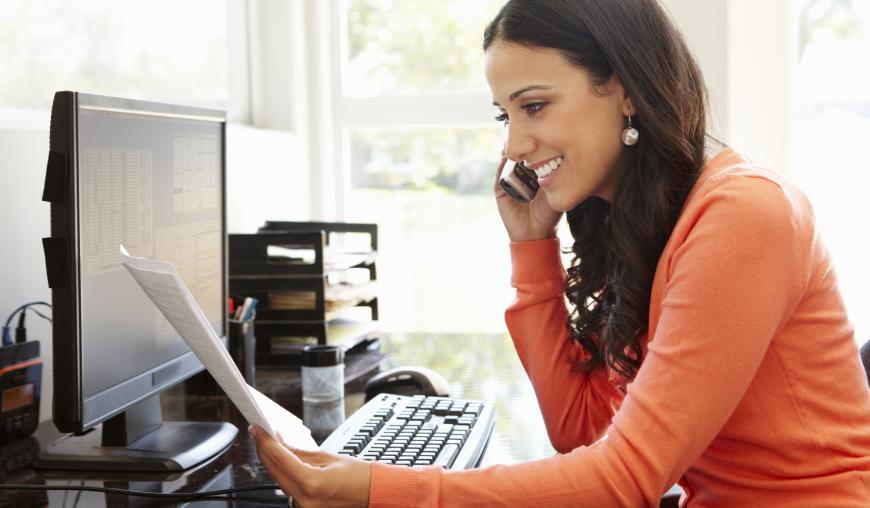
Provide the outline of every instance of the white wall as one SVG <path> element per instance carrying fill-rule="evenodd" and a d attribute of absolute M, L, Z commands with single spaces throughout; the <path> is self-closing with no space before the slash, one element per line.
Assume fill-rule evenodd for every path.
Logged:
<path fill-rule="evenodd" d="M 21 304 L 37 300 L 50 301 L 50 291 L 48 287 L 42 250 L 41 239 L 49 235 L 49 204 L 41 201 L 42 188 L 48 149 L 48 119 L 0 126 L 0 209 L 0 305 L 0 317 L 4 324 L 8 315 Z M 29 312 L 26 322 L 29 340 L 39 339 L 44 363 L 40 412 L 41 421 L 50 418 L 52 374 L 51 331 L 49 323 Z"/>
<path fill-rule="evenodd" d="M 662 0 L 686 37 L 689 46 L 700 63 L 710 93 L 712 117 L 712 133 L 756 162 L 786 175 L 792 174 L 794 141 L 793 126 L 794 80 L 797 50 L 796 25 L 793 0 Z"/>
<path fill-rule="evenodd" d="M 795 141 L 794 132 L 795 88 L 798 40 L 797 31 L 797 19 L 794 0 L 730 0 L 730 25 L 728 46 L 730 50 L 729 83 L 731 115 L 733 120 L 732 143 L 752 157 L 754 161 L 789 176 L 793 175 Z"/>
<path fill-rule="evenodd" d="M 728 0 L 665 0 L 664 4 L 678 25 L 700 65 L 710 94 L 711 110 L 711 133 L 720 138 L 730 138 L 732 121 L 729 107 L 729 83 L 728 74 L 729 70 L 728 23 L 729 14 Z"/>

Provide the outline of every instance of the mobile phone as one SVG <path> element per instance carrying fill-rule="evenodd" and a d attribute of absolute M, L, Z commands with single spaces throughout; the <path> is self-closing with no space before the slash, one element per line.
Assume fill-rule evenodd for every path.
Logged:
<path fill-rule="evenodd" d="M 518 201 L 525 203 L 530 202 L 534 197 L 539 187 L 536 176 L 533 171 L 527 168 L 520 162 L 513 161 L 508 159 L 506 162 L 499 179 L 499 184 L 504 191 L 510 196 Z"/>

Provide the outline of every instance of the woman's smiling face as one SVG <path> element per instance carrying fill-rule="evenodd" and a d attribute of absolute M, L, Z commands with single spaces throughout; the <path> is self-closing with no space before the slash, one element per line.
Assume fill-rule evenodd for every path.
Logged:
<path fill-rule="evenodd" d="M 592 195 L 610 200 L 621 155 L 626 148 L 619 137 L 625 126 L 625 117 L 633 113 L 631 103 L 616 76 L 597 87 L 584 70 L 566 59 L 560 51 L 554 49 L 529 47 L 504 41 L 495 41 L 486 52 L 486 75 L 495 104 L 500 110 L 499 120 L 505 120 L 507 127 L 506 156 L 513 160 L 522 161 L 539 175 L 538 181 L 550 207 L 558 211 L 568 211 Z"/>

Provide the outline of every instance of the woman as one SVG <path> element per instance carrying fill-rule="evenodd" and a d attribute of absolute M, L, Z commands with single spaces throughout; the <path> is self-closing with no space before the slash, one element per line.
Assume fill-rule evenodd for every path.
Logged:
<path fill-rule="evenodd" d="M 676 29 L 656 0 L 510 0 L 485 32 L 486 73 L 495 103 L 509 132 L 504 155 L 537 171 L 541 190 L 529 205 L 514 201 L 496 186 L 498 208 L 510 238 L 516 298 L 505 317 L 520 358 L 534 386 L 552 443 L 560 455 L 529 463 L 458 472 L 375 464 L 318 453 L 290 452 L 260 431 L 255 436 L 263 462 L 284 490 L 304 506 L 429 506 L 526 504 L 540 506 L 651 506 L 676 481 L 685 489 L 687 506 L 865 506 L 870 504 L 870 394 L 827 252 L 819 240 L 809 203 L 799 191 L 772 172 L 755 167 L 735 151 L 717 145 L 706 136 L 706 96 L 700 71 Z M 566 273 L 560 261 L 556 224 L 564 212 L 574 238 L 574 259 Z"/>

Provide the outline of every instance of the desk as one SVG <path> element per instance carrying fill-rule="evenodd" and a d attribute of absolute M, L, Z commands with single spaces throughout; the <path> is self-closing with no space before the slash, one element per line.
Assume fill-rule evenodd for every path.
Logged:
<path fill-rule="evenodd" d="M 392 334 L 382 338 L 381 349 L 386 358 L 382 363 L 383 368 L 406 364 L 427 366 L 444 375 L 450 382 L 452 396 L 480 399 L 494 405 L 496 425 L 483 465 L 518 462 L 553 454 L 539 411 L 529 409 L 537 407 L 534 394 L 507 335 L 439 334 Z M 247 424 L 225 396 L 192 394 L 189 386 L 179 385 L 161 395 L 164 420 L 223 420 L 232 422 L 242 431 L 227 451 L 195 469 L 175 474 L 37 471 L 25 464 L 7 461 L 7 470 L 0 469 L 0 481 L 7 483 L 24 483 L 44 485 L 87 485 L 162 492 L 192 492 L 272 482 L 259 463 L 253 443 L 246 431 Z M 0 506 L 148 506 L 167 505 L 165 500 L 87 492 L 0 492 Z M 43 422 L 31 439 L 4 447 L 6 453 L 24 461 L 40 447 L 50 443 L 60 436 L 51 422 Z M 283 403 L 299 416 L 302 412 L 301 394 L 297 391 L 279 391 L 281 377 L 295 374 L 260 370 L 257 384 L 267 393 L 277 390 Z M 258 491 L 244 495 L 247 501 L 235 502 L 234 506 L 286 505 L 286 499 L 272 492 Z M 362 381 L 347 386 L 345 410 L 348 415 L 363 404 Z M 191 506 L 228 506 L 229 502 L 218 500 L 191 502 Z"/>
<path fill-rule="evenodd" d="M 507 335 L 469 334 L 393 334 L 383 337 L 381 348 L 386 358 L 382 363 L 383 368 L 407 364 L 427 366 L 442 374 L 451 382 L 451 396 L 478 399 L 493 405 L 495 412 L 495 429 L 482 465 L 507 464 L 545 457 L 553 454 L 533 391 Z M 0 469 L 0 480 L 4 483 L 24 483 L 40 485 L 83 485 L 163 492 L 195 492 L 272 482 L 259 463 L 253 443 L 246 431 L 247 424 L 224 395 L 193 395 L 189 387 L 179 385 L 161 395 L 164 420 L 223 420 L 233 422 L 241 431 L 233 443 L 224 453 L 191 470 L 176 474 L 45 471 L 35 471 L 26 462 L 27 456 L 60 436 L 51 422 L 43 422 L 31 439 L 5 446 L 0 453 L 19 457 L 17 463 L 6 458 L 6 469 Z M 56 491 L 52 492 L 0 492 L 0 506 L 77 506 L 86 507 L 167 506 L 166 500 L 88 492 Z M 270 490 L 241 494 L 245 499 L 232 502 L 232 506 L 286 506 L 286 498 Z M 362 381 L 348 386 L 345 405 L 347 415 L 363 404 Z M 266 389 L 275 387 L 285 373 L 260 371 L 257 384 Z M 301 393 L 284 393 L 284 402 L 295 414 L 301 414 Z M 229 506 L 231 502 L 220 500 L 204 500 L 184 504 L 191 506 Z"/>

